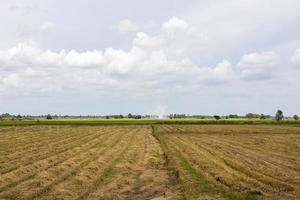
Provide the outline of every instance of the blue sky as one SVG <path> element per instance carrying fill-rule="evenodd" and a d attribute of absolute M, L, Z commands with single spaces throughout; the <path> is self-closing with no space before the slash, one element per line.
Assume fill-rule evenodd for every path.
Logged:
<path fill-rule="evenodd" d="M 286 115 L 300 114 L 300 11 L 300 0 L 269 0 L 193 1 L 155 1 L 132 0 L 127 1 L 107 0 L 80 0 L 76 1 L 66 0 L 13 0 L 0 2 L 0 23 L 2 27 L 0 31 L 0 113 L 31 114 L 125 114 L 129 113 L 152 114 L 182 113 L 191 114 L 243 114 L 251 112 L 274 114 L 277 109 L 282 109 Z"/>

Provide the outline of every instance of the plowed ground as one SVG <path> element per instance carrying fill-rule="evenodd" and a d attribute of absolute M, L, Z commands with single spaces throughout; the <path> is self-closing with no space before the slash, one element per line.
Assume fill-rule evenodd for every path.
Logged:
<path fill-rule="evenodd" d="M 155 200 L 162 199 L 232 199 L 236 200 L 243 199 L 300 199 L 300 127 L 293 125 L 155 125 L 143 125 L 71 126 L 47 126 L 16 126 L 0 127 L 0 199 L 19 199 L 23 200 L 38 199 L 46 200 L 59 199 L 95 199 L 99 200 L 119 199 L 138 200 L 151 199 Z"/>

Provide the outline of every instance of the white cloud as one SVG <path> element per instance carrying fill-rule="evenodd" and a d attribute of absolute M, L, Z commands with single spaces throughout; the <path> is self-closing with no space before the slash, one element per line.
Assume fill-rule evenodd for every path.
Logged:
<path fill-rule="evenodd" d="M 300 47 L 298 50 L 297 48 L 291 58 L 291 61 L 296 64 L 299 64 L 300 66 Z"/>
<path fill-rule="evenodd" d="M 114 28 L 120 32 L 123 33 L 137 32 L 139 29 L 138 25 L 133 22 L 132 21 L 128 19 L 123 19 L 125 20 L 121 20 L 118 24 L 113 27 Z"/>
<path fill-rule="evenodd" d="M 168 21 L 164 23 L 162 27 L 163 27 L 163 29 L 174 31 L 178 30 L 182 30 L 184 31 L 188 29 L 189 27 L 190 26 L 186 23 L 187 22 L 183 20 L 176 17 L 171 18 L 169 21 Z"/>
<path fill-rule="evenodd" d="M 272 77 L 273 70 L 277 63 L 278 62 L 276 53 L 274 52 L 259 52 L 261 53 L 254 52 L 256 53 L 252 53 L 244 55 L 238 64 L 238 67 L 241 71 L 242 78 L 249 79 L 249 80 L 258 79 L 256 80 L 264 79 L 268 79 Z"/>
<path fill-rule="evenodd" d="M 182 46 L 181 40 L 187 40 L 191 39 L 191 33 L 189 30 L 193 28 L 182 20 L 172 18 L 172 19 L 162 25 L 171 29 L 181 27 L 186 27 L 181 30 L 180 38 L 175 37 L 171 39 L 168 37 L 168 33 L 163 30 L 159 33 L 153 36 L 140 32 L 136 36 L 133 41 L 131 49 L 128 51 L 109 48 L 103 51 L 94 51 L 78 52 L 74 50 L 68 51 L 63 50 L 56 52 L 42 49 L 32 42 L 28 43 L 22 43 L 8 50 L 0 51 L 0 85 L 2 92 L 5 88 L 8 92 L 12 87 L 16 91 L 20 92 L 25 91 L 29 92 L 33 90 L 38 91 L 62 91 L 70 89 L 99 88 L 109 91 L 108 87 L 113 87 L 126 90 L 139 89 L 142 91 L 144 87 L 154 91 L 164 89 L 169 90 L 181 85 L 187 85 L 218 83 L 229 81 L 233 74 L 231 65 L 228 61 L 224 61 L 211 68 L 199 66 L 193 63 L 184 50 L 185 46 Z"/>
<path fill-rule="evenodd" d="M 165 42 L 164 38 L 163 38 L 159 36 L 152 37 L 148 35 L 147 34 L 142 32 L 138 32 L 135 39 L 133 41 L 133 45 L 142 48 L 159 48 L 163 46 Z"/>
<path fill-rule="evenodd" d="M 226 60 L 222 61 L 222 62 L 217 64 L 215 68 L 213 70 L 213 74 L 217 77 L 218 77 L 219 80 L 226 81 L 227 79 L 227 81 L 232 79 L 233 77 L 233 72 L 232 67 L 230 62 Z"/>
<path fill-rule="evenodd" d="M 54 31 L 56 27 L 56 23 L 55 25 L 54 23 L 49 21 L 44 21 L 46 22 L 43 22 L 39 28 L 40 31 L 44 33 L 46 33 Z"/>

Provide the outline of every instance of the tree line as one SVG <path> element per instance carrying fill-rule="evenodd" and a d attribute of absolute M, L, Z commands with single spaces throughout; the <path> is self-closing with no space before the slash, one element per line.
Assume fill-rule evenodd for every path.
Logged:
<path fill-rule="evenodd" d="M 12 115 L 8 113 L 5 113 L 0 115 L 0 120 L 6 119 L 19 120 L 25 119 L 29 120 L 37 118 L 45 118 L 49 120 L 57 118 L 94 118 L 115 119 L 125 119 L 123 118 L 132 119 L 153 118 L 158 118 L 158 116 L 154 115 L 138 115 L 129 113 L 128 115 L 121 115 L 123 114 L 117 115 L 97 115 L 89 116 L 91 115 L 84 116 L 78 115 L 80 116 L 58 115 L 52 115 L 50 114 L 37 116 L 25 115 Z M 240 116 L 236 114 L 231 114 L 223 116 L 219 115 L 212 115 L 214 116 L 206 115 L 197 115 L 175 114 L 170 114 L 166 116 L 167 118 L 172 119 L 182 119 L 186 118 L 201 119 L 214 118 L 215 120 L 226 119 L 241 119 L 245 118 L 250 119 L 261 119 L 261 120 L 273 118 L 277 121 L 279 122 L 285 118 L 282 110 L 277 110 L 277 111 L 274 116 L 262 114 L 252 113 L 248 113 L 244 116 Z M 299 120 L 299 116 L 295 114 L 292 118 L 294 119 L 295 120 Z M 285 117 L 287 118 L 291 118 L 291 117 Z"/>

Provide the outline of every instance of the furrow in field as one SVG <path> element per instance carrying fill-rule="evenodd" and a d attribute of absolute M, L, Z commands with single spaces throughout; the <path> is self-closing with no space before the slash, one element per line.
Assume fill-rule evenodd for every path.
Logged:
<path fill-rule="evenodd" d="M 33 135 L 25 140 L 25 139 L 22 141 L 18 141 L 17 138 L 8 139 L 11 141 L 7 142 L 4 142 L 3 139 L 0 143 L 1 145 L 0 144 L 1 149 L 0 150 L 1 156 L 0 158 L 4 157 L 8 157 L 11 154 L 16 152 L 20 152 L 18 151 L 21 150 L 25 147 L 33 147 L 34 145 L 34 143 L 43 141 L 45 139 L 52 139 L 58 136 L 53 135 L 53 136 L 50 134 L 46 136 L 43 136 L 39 137 L 40 133 L 36 134 L 38 135 Z M 24 134 L 27 134 L 25 131 Z M 37 137 L 37 139 L 33 138 L 36 137 Z"/>
<path fill-rule="evenodd" d="M 7 154 L 4 160 L 1 161 L 4 162 L 5 160 L 6 164 L 7 164 L 16 160 L 20 161 L 19 160 L 20 158 L 25 159 L 29 156 L 31 157 L 44 151 L 49 149 L 49 145 L 60 146 L 59 144 L 62 143 L 68 143 L 68 141 L 72 141 L 77 138 L 85 135 L 79 135 L 75 133 L 66 131 L 68 133 L 61 134 L 61 136 L 59 137 L 53 137 L 51 140 L 51 134 L 49 134 L 50 139 L 46 139 L 45 141 L 37 142 L 39 143 L 34 142 L 28 143 L 32 145 L 28 145 L 24 144 L 21 148 L 17 148 L 15 149 L 15 153 L 8 155 Z"/>
<path fill-rule="evenodd" d="M 63 139 L 66 139 L 77 136 L 76 133 L 73 132 L 72 129 L 66 129 L 60 130 L 64 132 L 64 134 L 54 134 L 50 131 L 52 130 L 50 127 L 50 130 L 46 130 L 49 132 L 36 132 L 35 138 L 36 136 L 37 138 L 41 137 L 41 139 L 38 139 L 30 138 L 22 143 L 22 145 L 16 145 L 10 150 L 13 152 L 9 152 L 6 156 L 12 156 L 8 154 L 14 153 L 18 153 L 20 154 L 28 152 L 28 153 L 35 150 L 41 146 L 41 144 L 47 144 L 51 142 L 60 141 Z M 48 136 L 47 137 L 43 136 L 44 134 Z"/>
<path fill-rule="evenodd" d="M 31 138 L 29 137 L 33 136 L 43 128 L 39 127 L 31 126 L 33 127 L 10 127 L 6 129 L 5 127 L 0 127 L 0 133 L 1 141 L 4 141 L 9 143 L 14 140 L 21 140 Z M 24 134 L 25 133 L 27 134 Z"/>
<path fill-rule="evenodd" d="M 136 150 L 141 149 L 136 162 L 135 159 L 135 153 L 127 154 L 117 170 L 120 174 L 124 170 L 129 169 L 130 171 L 125 175 L 116 175 L 113 179 L 118 179 L 111 182 L 111 187 L 106 187 L 99 190 L 92 195 L 91 195 L 89 199 L 97 199 L 98 196 L 106 198 L 112 197 L 111 194 L 119 194 L 113 197 L 120 199 L 134 200 L 143 199 L 173 199 L 171 200 L 179 199 L 183 199 L 182 193 L 180 194 L 170 176 L 169 172 L 166 167 L 166 161 L 164 153 L 159 143 L 152 135 L 152 128 L 144 131 L 143 137 L 136 148 Z M 103 196 L 103 194 L 107 194 L 107 196 Z M 116 182 L 119 184 L 112 184 Z"/>
<path fill-rule="evenodd" d="M 56 128 L 50 127 L 44 127 L 46 128 L 40 130 L 40 128 L 33 127 L 29 127 L 26 129 L 22 128 L 21 130 L 17 129 L 16 131 L 17 131 L 22 134 L 21 135 L 19 134 L 13 138 L 8 137 L 6 144 L 3 139 L 2 141 L 1 139 L 3 145 L 5 145 L 5 149 L 4 150 L 8 153 L 12 151 L 13 152 L 17 149 L 15 148 L 23 147 L 24 144 L 27 148 L 28 144 L 32 144 L 32 142 L 36 142 L 43 141 L 46 139 L 52 139 L 56 137 L 60 137 L 62 136 L 60 130 L 59 132 Z M 70 134 L 72 132 L 67 131 L 66 134 Z"/>
<path fill-rule="evenodd" d="M 275 154 L 269 154 L 269 152 L 254 148 L 251 145 L 247 146 L 242 144 L 242 143 L 234 140 L 238 139 L 233 137 L 234 138 L 227 139 L 223 138 L 226 136 L 216 135 L 204 135 L 200 136 L 196 134 L 189 134 L 187 137 L 191 138 L 196 141 L 200 143 L 205 144 L 211 147 L 218 149 L 230 149 L 230 150 L 242 155 L 247 155 L 248 158 L 253 157 L 260 160 L 261 162 L 265 162 L 275 166 L 278 167 L 285 167 L 283 168 L 289 167 L 288 163 L 284 163 L 282 162 L 283 160 L 288 161 L 288 158 L 284 159 L 284 155 L 279 156 L 281 157 L 276 157 Z M 244 135 L 243 139 L 247 139 Z M 241 136 L 237 136 L 235 137 L 239 137 Z M 293 166 L 294 168 L 297 166 Z M 272 156 L 269 155 L 274 155 Z"/>
<path fill-rule="evenodd" d="M 291 133 L 295 133 L 300 134 L 299 127 L 285 126 L 262 125 L 261 125 L 186 125 L 181 127 L 186 127 L 184 132 L 206 133 L 204 134 L 212 133 L 216 133 L 229 134 L 233 133 L 246 134 L 252 134 L 259 135 L 270 134 L 274 135 L 278 134 L 280 135 L 285 134 L 289 135 Z M 178 125 L 176 126 L 180 126 L 182 125 Z"/>
<path fill-rule="evenodd" d="M 124 154 L 128 151 L 130 147 L 133 143 L 134 139 L 135 138 L 137 134 L 137 130 L 136 130 L 131 134 L 130 138 L 127 139 L 122 146 L 123 147 L 116 152 L 112 152 L 112 155 L 116 155 L 108 162 L 109 164 L 103 168 L 98 176 L 91 182 L 85 190 L 78 194 L 78 196 L 74 199 L 79 200 L 81 200 L 89 198 L 90 195 L 92 194 L 100 187 L 104 184 L 106 183 L 106 179 L 108 179 L 114 173 L 114 169 L 116 165 L 124 159 Z"/>
<path fill-rule="evenodd" d="M 292 158 L 294 159 L 289 158 L 284 154 L 279 155 L 271 152 L 269 152 L 265 149 L 254 149 L 251 145 L 245 146 L 239 142 L 234 140 L 237 140 L 233 138 L 229 139 L 225 139 L 224 137 L 210 136 L 205 139 L 198 139 L 198 141 L 206 144 L 214 148 L 220 149 L 229 149 L 231 153 L 232 153 L 236 156 L 241 155 L 245 159 L 251 159 L 250 163 L 254 163 L 251 161 L 256 161 L 257 165 L 259 163 L 266 168 L 260 168 L 263 172 L 267 172 L 270 168 L 272 173 L 269 175 L 274 175 L 274 171 L 276 171 L 276 176 L 281 175 L 280 177 L 289 179 L 290 178 L 285 176 L 288 174 L 283 173 L 288 167 L 290 176 L 296 176 L 300 169 L 300 162 L 297 162 L 296 158 Z M 193 139 L 197 140 L 197 135 L 196 137 L 190 136 L 194 138 Z M 271 139 L 268 143 L 272 143 Z"/>
<path fill-rule="evenodd" d="M 64 162 L 69 162 L 67 161 L 74 160 L 78 156 L 84 155 L 89 149 L 101 144 L 115 133 L 108 134 L 104 131 L 103 133 L 92 139 L 88 142 L 82 144 L 75 148 L 61 154 L 56 155 L 48 158 L 42 161 L 38 162 L 31 166 L 27 166 L 26 168 L 23 168 L 9 174 L 4 174 L 7 176 L 2 176 L 2 179 L 6 181 L 0 186 L 0 192 L 4 191 L 18 185 L 19 184 L 29 179 L 34 179 L 35 176 L 39 173 L 55 167 Z"/>
<path fill-rule="evenodd" d="M 284 160 L 285 161 L 280 163 L 283 164 L 288 164 L 285 162 L 296 162 L 299 158 L 299 152 L 297 156 L 293 156 L 289 155 L 292 153 L 284 153 L 280 151 L 275 147 L 275 149 L 270 149 L 269 145 L 270 146 L 274 146 L 273 141 L 272 143 L 272 138 L 263 138 L 259 137 L 252 139 L 247 137 L 247 140 L 243 137 L 238 140 L 237 140 L 235 136 L 226 136 L 226 138 L 223 136 L 211 135 L 210 138 L 213 138 L 220 141 L 220 142 L 224 142 L 233 146 L 234 147 L 245 149 L 245 150 L 250 149 L 258 154 L 262 156 L 268 156 L 268 158 L 273 159 L 274 159 L 274 161 L 280 160 Z M 297 168 L 297 167 L 300 163 L 292 163 L 296 165 L 292 166 Z M 289 146 L 290 142 L 286 140 L 286 145 Z M 297 136 L 300 138 L 300 135 Z M 291 152 L 290 149 L 289 152 Z M 236 136 L 239 137 L 241 136 Z"/>
<path fill-rule="evenodd" d="M 221 184 L 226 186 L 236 191 L 241 192 L 249 190 L 249 184 L 245 183 L 241 178 L 243 175 L 233 169 L 229 167 L 224 163 L 223 158 L 217 157 L 209 152 L 208 152 L 202 148 L 199 148 L 199 146 L 195 146 L 193 143 L 189 142 L 188 143 L 178 138 L 174 135 L 167 137 L 170 143 L 176 147 L 182 154 L 186 155 L 190 158 L 191 162 L 197 165 L 199 172 L 209 180 L 215 184 Z"/>
<path fill-rule="evenodd" d="M 98 170 L 102 170 L 107 164 L 110 159 L 114 156 L 113 153 L 121 148 L 127 141 L 128 136 L 129 132 L 127 131 L 123 133 L 118 133 L 119 137 L 115 140 L 108 144 L 110 148 L 107 148 L 100 153 L 93 161 L 88 163 L 79 170 L 75 172 L 70 176 L 64 180 L 53 186 L 47 193 L 40 197 L 40 198 L 44 199 L 61 198 L 73 199 L 77 197 L 81 191 L 85 189 L 88 185 L 88 184 L 99 172 L 97 173 Z"/>
<path fill-rule="evenodd" d="M 155 129 L 154 133 L 155 137 L 159 140 L 165 154 L 167 161 L 167 165 L 170 171 L 172 171 L 173 177 L 172 179 L 174 183 L 179 183 L 185 199 L 189 199 L 193 200 L 200 199 L 224 199 L 214 190 L 216 190 L 215 186 L 194 168 L 189 164 L 187 160 L 182 157 L 181 150 L 166 136 L 169 135 L 159 132 Z"/>
<path fill-rule="evenodd" d="M 193 135 L 195 136 L 194 139 L 203 139 L 202 141 L 203 143 L 207 143 L 209 145 L 213 145 L 220 144 L 215 148 L 221 148 L 222 146 L 227 144 L 227 142 L 219 144 L 218 140 L 222 140 L 222 139 L 230 137 L 230 141 L 235 141 L 233 140 L 239 139 L 239 142 L 236 142 L 232 147 L 233 150 L 238 149 L 236 148 L 244 148 L 238 144 L 238 143 L 242 143 L 242 141 L 248 141 L 250 136 L 251 137 L 255 137 L 259 136 L 258 139 L 260 139 L 263 135 L 263 137 L 267 137 L 269 135 L 261 134 L 253 136 L 253 134 L 247 134 L 249 135 L 241 134 L 237 134 L 239 133 L 227 135 L 221 134 L 204 134 L 206 135 L 200 134 L 195 134 L 185 133 L 182 135 L 186 134 L 190 136 Z M 294 161 L 291 165 L 287 165 L 287 162 L 282 162 L 276 163 L 276 161 L 272 162 L 268 162 L 267 158 L 271 159 L 271 155 L 270 157 L 269 155 L 264 158 L 267 160 L 262 159 L 261 158 L 262 162 L 267 162 L 271 165 L 277 167 L 275 168 L 279 168 L 283 165 L 285 165 L 285 167 L 290 167 L 290 169 L 295 169 L 295 166 L 297 169 L 297 163 L 296 166 Z M 245 158 L 249 158 L 252 154 L 253 156 L 252 157 L 256 158 L 254 157 L 262 158 L 263 154 L 267 153 L 265 151 L 260 154 L 255 154 L 255 152 L 248 150 L 253 146 L 249 146 L 247 150 L 246 148 L 243 149 L 247 152 L 247 156 L 249 153 L 249 156 L 243 157 Z M 213 138 L 217 139 L 215 141 L 211 141 L 212 137 Z M 274 148 L 273 152 L 277 151 Z M 280 136 L 278 133 L 276 136 Z M 269 140 L 268 139 L 269 144 L 271 141 Z M 298 152 L 295 150 L 294 148 L 294 152 Z M 299 158 L 299 152 L 298 154 L 297 158 L 298 156 Z M 257 142 L 257 140 L 253 142 Z M 285 146 L 287 146 L 286 144 L 285 142 Z M 262 170 L 266 170 L 268 169 L 264 169 Z M 295 160 L 296 158 L 292 159 Z M 266 147 L 266 145 L 263 146 Z M 290 148 L 289 151 L 290 153 Z M 238 151 L 237 154 L 239 153 Z"/>
<path fill-rule="evenodd" d="M 61 129 L 59 129 L 51 127 L 45 127 L 45 129 L 44 130 L 40 130 L 38 131 L 34 129 L 30 131 L 36 132 L 35 133 L 34 137 L 31 137 L 26 140 L 22 141 L 22 145 L 19 145 L 15 146 L 13 150 L 14 150 L 15 152 L 16 148 L 20 148 L 27 147 L 27 148 L 36 146 L 41 142 L 47 142 L 48 139 L 53 141 L 57 140 L 58 141 L 62 139 L 60 138 L 66 138 L 69 136 L 75 136 L 77 135 L 76 131 L 81 129 L 83 128 L 79 128 L 77 129 L 73 127 L 61 127 Z M 14 140 L 10 140 L 14 143 L 16 142 Z M 65 134 L 60 134 L 63 132 Z M 23 133 L 26 134 L 28 133 Z"/>
<path fill-rule="evenodd" d="M 30 156 L 26 158 L 28 159 L 22 159 L 21 162 L 17 160 L 15 162 L 7 164 L 8 165 L 3 165 L 1 170 L 0 171 L 1 175 L 2 174 L 8 173 L 17 169 L 22 166 L 22 167 L 30 165 L 38 161 L 46 159 L 51 156 L 68 151 L 69 149 L 73 149 L 74 148 L 80 143 L 83 141 L 88 141 L 90 137 L 94 137 L 93 133 L 86 133 L 88 134 L 84 134 L 82 138 L 77 138 L 69 143 L 65 145 L 65 143 L 61 143 L 61 145 L 59 146 L 54 146 L 50 144 L 48 146 L 49 149 L 44 151 L 45 152 L 39 152 L 39 154 L 34 156 Z"/>
<path fill-rule="evenodd" d="M 126 152 L 120 153 L 123 150 L 113 153 L 116 155 L 119 155 L 115 157 L 116 161 L 112 160 L 108 166 L 104 170 L 103 168 L 101 175 L 91 184 L 91 191 L 85 191 L 89 193 L 85 195 L 87 199 L 120 199 L 121 197 L 120 195 L 132 184 L 133 184 L 135 180 L 134 178 L 140 173 L 136 169 L 136 167 L 142 157 L 144 153 L 144 128 L 140 128 L 134 135 L 131 142 L 127 148 Z M 83 193 L 76 198 L 80 197 Z M 92 187 L 96 187 L 93 189 L 92 191 Z"/>
<path fill-rule="evenodd" d="M 122 136 L 122 134 L 118 133 L 109 138 L 102 143 L 98 145 L 92 147 L 89 151 L 84 154 L 76 156 L 74 159 L 70 160 L 59 165 L 42 172 L 38 173 L 35 177 L 35 179 L 31 179 L 15 187 L 13 191 L 21 197 L 21 199 L 31 199 L 40 198 L 45 195 L 50 191 L 52 187 L 66 180 L 70 177 L 77 173 L 77 171 L 95 160 L 110 148 L 111 141 L 115 145 L 117 144 Z M 12 192 L 7 192 L 9 193 L 3 194 L 3 196 L 11 198 Z"/>
<path fill-rule="evenodd" d="M 295 189 L 290 185 L 281 181 L 252 170 L 244 166 L 240 161 L 234 160 L 230 157 L 225 156 L 216 154 L 216 149 L 210 149 L 210 150 L 206 148 L 202 145 L 197 147 L 193 147 L 192 141 L 182 143 L 185 149 L 193 149 L 195 151 L 201 147 L 201 154 L 205 151 L 209 152 L 213 156 L 205 158 L 215 159 L 218 158 L 220 162 L 216 162 L 213 164 L 208 164 L 207 169 L 212 169 L 211 172 L 213 177 L 216 177 L 214 173 L 219 171 L 214 167 L 222 163 L 222 165 L 226 164 L 229 169 L 235 173 L 232 173 L 241 177 L 241 180 L 230 181 L 228 185 L 228 177 L 225 176 L 229 173 L 222 173 L 220 170 L 220 175 L 217 177 L 222 183 L 230 186 L 230 184 L 240 183 L 246 180 L 246 183 L 251 183 L 253 188 L 259 187 L 261 191 L 263 191 L 269 194 L 272 194 L 280 192 L 288 191 L 292 191 Z M 199 160 L 196 156 L 194 156 L 192 152 L 187 152 L 189 156 L 194 158 L 193 161 L 196 162 Z M 199 167 L 203 167 L 203 159 L 202 162 L 198 163 Z M 185 151 L 187 150 L 183 150 L 183 152 Z M 222 161 L 223 158 L 223 163 Z"/>
<path fill-rule="evenodd" d="M 62 198 L 75 199 L 79 196 L 83 194 L 87 189 L 100 174 L 104 173 L 105 168 L 107 168 L 111 162 L 115 157 L 128 142 L 130 137 L 134 137 L 134 132 L 138 130 L 135 127 L 133 130 L 129 130 L 122 134 L 118 141 L 111 144 L 111 148 L 106 150 L 103 154 L 93 161 L 86 165 L 72 176 L 69 177 L 69 178 L 53 187 L 46 196 L 44 195 L 41 199 L 51 199 L 54 197 Z"/>
<path fill-rule="evenodd" d="M 194 146 L 194 143 L 192 146 L 192 141 L 186 141 L 188 142 L 183 142 L 186 146 L 188 145 L 189 147 L 194 149 L 195 150 L 200 147 L 202 151 L 198 151 L 202 153 L 206 151 L 207 153 L 211 154 L 211 159 L 216 159 L 214 160 L 220 159 L 218 160 L 220 161 L 215 163 L 221 165 L 219 164 L 225 165 L 233 170 L 234 170 L 239 173 L 240 177 L 249 177 L 256 180 L 257 181 L 264 185 L 259 187 L 262 191 L 269 193 L 273 193 L 279 191 L 292 191 L 295 189 L 290 185 L 277 179 L 275 179 L 264 174 L 254 171 L 249 168 L 245 167 L 241 161 L 237 159 L 232 159 L 232 157 L 226 157 L 222 154 L 221 156 L 216 153 L 216 149 L 212 149 L 210 150 L 206 148 L 202 145 L 198 145 Z M 255 186 L 259 186 L 256 183 L 251 181 L 254 187 Z M 222 180 L 222 179 L 220 180 L 224 182 L 224 181 L 228 179 Z M 243 178 L 242 180 L 239 180 L 239 182 L 242 182 Z M 236 182 L 230 182 L 233 184 Z M 225 174 L 221 177 L 223 178 Z M 250 183 L 251 182 L 247 180 L 247 182 L 249 182 Z"/>
<path fill-rule="evenodd" d="M 290 192 L 300 190 L 298 183 L 296 183 L 295 177 L 299 176 L 299 171 L 294 171 L 288 170 L 288 174 L 285 167 L 280 167 L 271 162 L 268 162 L 262 159 L 257 158 L 247 151 L 245 154 L 241 150 L 239 151 L 234 149 L 230 150 L 226 148 L 222 148 L 217 150 L 209 144 L 203 145 L 204 141 L 201 146 L 205 147 L 209 151 L 213 152 L 217 155 L 223 158 L 226 164 L 237 170 L 239 169 L 244 173 L 258 180 L 266 185 L 270 185 L 278 191 L 281 192 Z"/>

